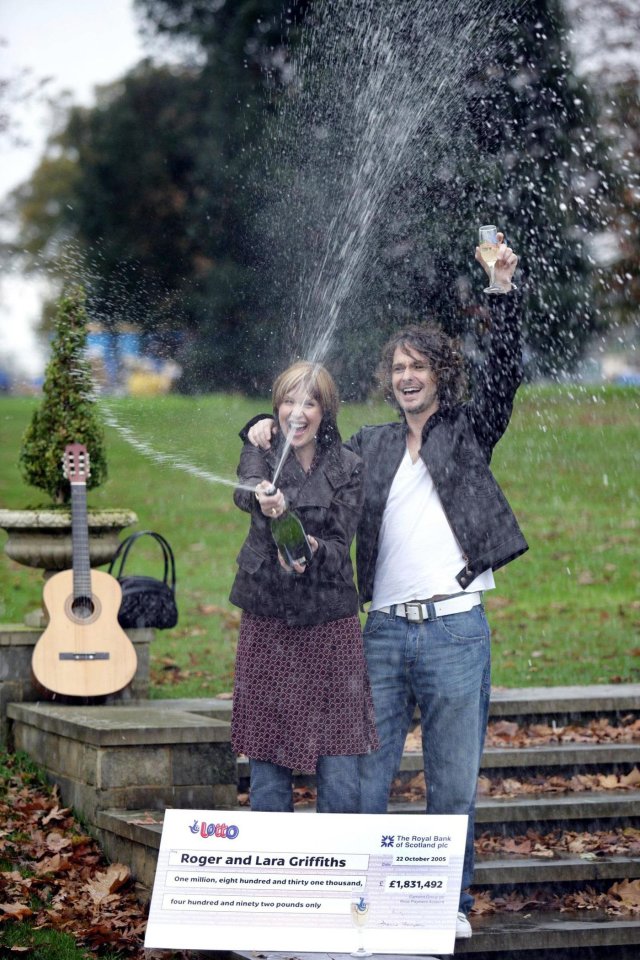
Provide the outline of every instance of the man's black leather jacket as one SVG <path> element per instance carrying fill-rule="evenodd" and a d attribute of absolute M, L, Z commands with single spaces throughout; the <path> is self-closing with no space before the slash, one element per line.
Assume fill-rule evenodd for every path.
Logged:
<path fill-rule="evenodd" d="M 511 416 L 515 394 L 522 379 L 520 326 L 516 298 L 508 295 L 492 302 L 492 333 L 487 358 L 477 376 L 470 401 L 454 408 L 438 410 L 425 424 L 420 455 L 428 468 L 452 529 L 467 561 L 456 577 L 463 590 L 486 568 L 497 569 L 525 552 L 528 546 L 515 517 L 489 466 L 493 449 L 507 427 Z M 371 600 L 382 517 L 392 482 L 406 450 L 406 422 L 362 427 L 346 444 L 362 458 L 364 466 L 364 505 L 356 536 L 357 579 L 361 605 Z"/>

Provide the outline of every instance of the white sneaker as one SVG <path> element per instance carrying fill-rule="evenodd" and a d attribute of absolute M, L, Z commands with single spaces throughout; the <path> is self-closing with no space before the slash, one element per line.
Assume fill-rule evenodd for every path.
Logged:
<path fill-rule="evenodd" d="M 472 928 L 469 921 L 464 913 L 461 911 L 457 913 L 455 933 L 457 939 L 468 939 L 472 937 Z"/>

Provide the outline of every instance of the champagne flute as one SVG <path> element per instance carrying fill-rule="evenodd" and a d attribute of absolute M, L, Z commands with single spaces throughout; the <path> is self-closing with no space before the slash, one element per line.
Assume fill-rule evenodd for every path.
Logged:
<path fill-rule="evenodd" d="M 351 952 L 350 956 L 358 958 L 372 956 L 372 953 L 364 948 L 362 930 L 367 920 L 369 909 L 369 905 L 363 897 L 351 901 L 350 908 L 351 920 L 358 930 L 359 946 L 357 950 Z"/>
<path fill-rule="evenodd" d="M 490 272 L 490 282 L 488 287 L 484 288 L 484 292 L 490 294 L 502 294 L 505 292 L 503 288 L 495 282 L 495 264 L 498 258 L 499 248 L 498 233 L 496 225 L 484 225 L 479 228 L 479 245 L 480 255 L 489 268 Z"/>

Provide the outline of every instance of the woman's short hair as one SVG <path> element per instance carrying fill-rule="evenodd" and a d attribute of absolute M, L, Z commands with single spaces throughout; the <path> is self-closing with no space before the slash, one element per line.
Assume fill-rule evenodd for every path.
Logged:
<path fill-rule="evenodd" d="M 436 380 L 439 405 L 443 408 L 452 407 L 464 400 L 467 390 L 467 380 L 464 357 L 454 341 L 435 323 L 429 322 L 421 325 L 414 325 L 404 328 L 393 335 L 382 348 L 381 359 L 378 369 L 378 376 L 385 400 L 400 410 L 394 394 L 392 384 L 392 370 L 393 360 L 396 349 L 413 350 L 425 357 Z"/>
<path fill-rule="evenodd" d="M 272 388 L 272 399 L 273 411 L 277 418 L 278 408 L 286 396 L 301 387 L 321 406 L 323 417 L 318 433 L 318 441 L 324 444 L 332 443 L 340 439 L 337 427 L 337 417 L 339 402 L 339 394 L 335 383 L 331 375 L 323 365 L 307 361 L 297 361 L 282 372 L 276 379 Z"/>

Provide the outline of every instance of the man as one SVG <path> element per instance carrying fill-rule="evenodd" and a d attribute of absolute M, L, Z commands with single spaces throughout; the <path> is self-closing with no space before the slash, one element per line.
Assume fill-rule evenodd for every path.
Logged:
<path fill-rule="evenodd" d="M 494 587 L 493 572 L 528 549 L 513 513 L 489 468 L 492 451 L 509 423 L 514 397 L 521 380 L 521 342 L 516 298 L 511 282 L 518 259 L 499 234 L 500 247 L 494 275 L 504 294 L 489 297 L 492 334 L 487 359 L 477 374 L 470 397 L 466 401 L 463 359 L 449 340 L 435 325 L 415 326 L 397 332 L 382 350 L 381 377 L 387 399 L 400 411 L 400 422 L 362 428 L 346 444 L 364 459 L 364 505 L 355 543 L 360 604 L 370 604 L 363 636 L 381 749 L 360 759 L 362 813 L 386 812 L 391 783 L 398 769 L 416 705 L 420 708 L 428 813 L 433 814 L 465 814 L 469 817 L 456 936 L 468 939 L 472 933 L 467 916 L 473 901 L 467 890 L 472 881 L 475 797 L 490 700 L 490 634 L 482 602 L 483 591 Z M 263 422 L 253 427 L 248 437 L 264 446 L 270 433 Z"/>

